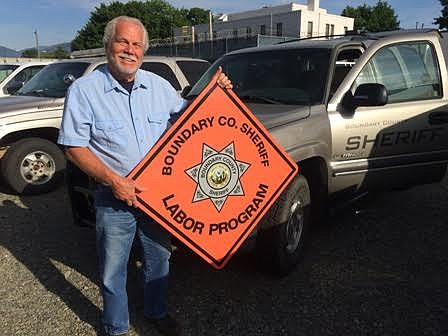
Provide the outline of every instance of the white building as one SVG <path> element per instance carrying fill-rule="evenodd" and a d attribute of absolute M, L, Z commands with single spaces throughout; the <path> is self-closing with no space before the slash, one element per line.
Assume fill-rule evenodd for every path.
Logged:
<path fill-rule="evenodd" d="M 327 36 L 343 34 L 348 30 L 353 30 L 354 19 L 338 15 L 328 14 L 326 9 L 319 8 L 319 0 L 309 0 L 307 5 L 293 3 L 282 5 L 269 7 L 237 13 L 221 15 L 217 22 L 213 22 L 213 24 L 203 24 L 190 27 L 186 27 L 176 28 L 174 34 L 176 43 L 200 41 L 213 39 L 245 37 L 257 35 L 265 35 L 301 38 L 316 36 Z"/>

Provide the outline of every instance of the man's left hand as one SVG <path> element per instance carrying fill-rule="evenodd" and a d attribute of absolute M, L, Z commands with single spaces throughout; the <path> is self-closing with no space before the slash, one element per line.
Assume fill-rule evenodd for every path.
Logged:
<path fill-rule="evenodd" d="M 217 71 L 214 76 L 214 79 L 221 88 L 228 89 L 232 89 L 233 87 L 231 81 L 223 71 L 222 73 L 222 69 L 221 66 L 219 66 Z"/>

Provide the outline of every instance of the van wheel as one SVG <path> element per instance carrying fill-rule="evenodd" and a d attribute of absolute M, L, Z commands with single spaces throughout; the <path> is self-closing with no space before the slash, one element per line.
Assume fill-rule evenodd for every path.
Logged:
<path fill-rule="evenodd" d="M 303 252 L 306 239 L 311 220 L 310 203 L 311 205 L 310 192 L 308 182 L 304 176 L 299 175 L 294 179 L 269 211 L 265 220 L 276 224 L 272 228 L 259 232 L 257 236 L 257 256 L 265 265 L 265 261 L 269 261 L 269 265 L 274 272 L 280 275 L 286 275 L 291 272 L 300 260 Z"/>
<path fill-rule="evenodd" d="M 65 166 L 65 160 L 64 155 L 57 145 L 47 140 L 39 138 L 28 138 L 18 141 L 11 145 L 1 160 L 1 173 L 4 180 L 9 187 L 17 194 L 38 194 L 50 191 L 54 189 L 60 184 Z"/>

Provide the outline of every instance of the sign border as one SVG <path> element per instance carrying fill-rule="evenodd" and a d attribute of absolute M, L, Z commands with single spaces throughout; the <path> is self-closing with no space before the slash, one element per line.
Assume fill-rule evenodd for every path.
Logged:
<path fill-rule="evenodd" d="M 141 167 L 135 173 L 131 171 L 132 179 L 136 180 L 143 172 L 146 168 L 162 150 L 172 138 L 180 128 L 182 128 L 192 114 L 200 107 L 202 103 L 217 87 L 223 91 L 228 97 L 262 135 L 269 142 L 272 147 L 283 159 L 290 167 L 291 171 L 271 196 L 264 204 L 261 209 L 246 228 L 228 251 L 226 255 L 221 259 L 217 260 L 174 225 L 167 220 L 141 198 L 137 194 L 137 200 L 152 214 L 158 218 L 181 236 L 192 246 L 199 251 L 211 261 L 220 269 L 225 265 L 236 248 L 240 244 L 242 239 L 245 239 L 248 231 L 252 229 L 260 216 L 265 214 L 269 209 L 266 209 L 268 205 L 272 207 L 272 202 L 278 198 L 278 194 L 286 188 L 285 184 L 291 180 L 297 173 L 297 166 L 293 164 L 291 159 L 287 157 L 283 151 L 279 149 L 272 139 L 270 135 L 260 128 L 259 121 L 255 119 L 242 105 L 233 91 L 222 89 L 216 82 L 201 98 L 201 99 L 186 115 L 182 114 L 180 122 L 173 125 L 174 129 L 170 131 L 170 135 L 166 137 L 161 144 L 157 144 L 158 149 L 154 151 Z"/>

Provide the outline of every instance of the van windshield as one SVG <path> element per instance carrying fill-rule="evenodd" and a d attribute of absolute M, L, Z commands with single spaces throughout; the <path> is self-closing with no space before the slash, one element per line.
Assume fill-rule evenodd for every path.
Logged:
<path fill-rule="evenodd" d="M 324 101 L 324 90 L 330 62 L 330 49 L 302 48 L 304 49 L 284 49 L 265 51 L 233 54 L 225 56 L 215 62 L 192 89 L 186 98 L 192 98 L 198 95 L 208 83 L 220 65 L 231 80 L 236 94 L 246 103 L 301 105 L 320 103 Z"/>
<path fill-rule="evenodd" d="M 59 98 L 65 97 L 67 90 L 71 83 L 69 79 L 70 77 L 76 79 L 83 75 L 90 63 L 82 62 L 63 62 L 59 63 L 54 63 L 46 66 L 22 87 L 17 93 L 17 95 L 25 95 L 46 97 Z"/>
<path fill-rule="evenodd" d="M 4 81 L 15 69 L 19 67 L 18 65 L 4 64 L 5 65 L 0 65 L 0 83 Z"/>

